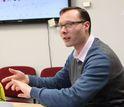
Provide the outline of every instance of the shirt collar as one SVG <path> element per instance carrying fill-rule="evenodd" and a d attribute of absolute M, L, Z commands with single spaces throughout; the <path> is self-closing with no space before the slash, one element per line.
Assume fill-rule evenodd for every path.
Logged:
<path fill-rule="evenodd" d="M 94 40 L 94 36 L 91 34 L 88 39 L 86 43 L 79 54 L 77 54 L 76 49 L 73 54 L 74 58 L 75 58 L 79 61 L 84 62 L 84 60 L 92 44 Z"/>

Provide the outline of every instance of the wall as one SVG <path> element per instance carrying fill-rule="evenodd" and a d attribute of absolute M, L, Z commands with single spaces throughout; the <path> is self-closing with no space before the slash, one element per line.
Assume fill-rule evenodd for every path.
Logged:
<path fill-rule="evenodd" d="M 37 70 L 37 74 L 39 74 L 41 69 L 51 66 L 49 58 L 49 49 L 48 44 L 49 42 L 50 44 L 51 52 L 52 66 L 63 66 L 66 59 L 72 48 L 66 48 L 63 42 L 60 37 L 56 28 L 51 28 L 47 29 L 47 23 L 40 23 L 36 24 L 18 24 L 0 25 L 0 67 L 2 67 L 12 65 L 27 65 L 32 66 Z M 98 37 L 104 41 L 111 46 L 116 53 L 117 53 L 123 64 L 124 64 L 124 51 L 122 46 L 124 45 L 123 41 L 124 29 L 123 31 L 124 25 L 124 0 L 91 0 L 92 4 L 90 8 L 87 8 L 87 9 L 91 16 L 92 22 L 92 33 L 97 37 Z M 72 0 L 72 6 L 78 6 L 83 7 L 82 3 L 86 0 Z M 48 32 L 49 30 L 49 35 L 50 41 L 48 42 Z"/>
<path fill-rule="evenodd" d="M 91 1 L 91 6 L 90 8 L 86 8 L 90 15 L 92 20 L 92 33 L 97 37 L 98 37 L 105 42 L 116 52 L 120 59 L 123 65 L 124 65 L 124 48 L 123 50 L 124 41 L 123 43 L 124 37 L 124 0 L 88 0 Z M 73 5 L 76 5 L 82 7 L 84 6 L 82 5 L 84 1 L 89 1 L 87 0 L 72 0 Z"/>

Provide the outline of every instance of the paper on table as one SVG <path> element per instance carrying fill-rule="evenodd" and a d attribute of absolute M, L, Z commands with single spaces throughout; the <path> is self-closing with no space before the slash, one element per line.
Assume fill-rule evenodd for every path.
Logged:
<path fill-rule="evenodd" d="M 14 107 L 12 103 L 6 102 L 0 102 L 0 107 Z"/>

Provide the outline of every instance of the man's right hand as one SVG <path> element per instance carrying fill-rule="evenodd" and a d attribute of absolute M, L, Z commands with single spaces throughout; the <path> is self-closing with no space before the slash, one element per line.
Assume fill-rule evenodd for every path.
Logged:
<path fill-rule="evenodd" d="M 18 70 L 15 70 L 11 68 L 9 68 L 9 71 L 14 75 L 6 77 L 3 79 L 2 80 L 3 84 L 4 82 L 8 82 L 5 87 L 5 89 L 8 89 L 10 86 L 12 90 L 16 90 L 16 87 L 12 82 L 13 79 L 16 80 L 23 82 L 27 84 L 29 83 L 29 80 L 28 75 L 27 75 L 22 72 Z"/>

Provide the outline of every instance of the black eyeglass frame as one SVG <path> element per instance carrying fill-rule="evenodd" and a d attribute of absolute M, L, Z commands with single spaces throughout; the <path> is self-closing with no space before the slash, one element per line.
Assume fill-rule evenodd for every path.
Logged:
<path fill-rule="evenodd" d="M 57 24 L 59 25 L 56 26 L 61 29 L 64 27 L 67 28 L 71 28 L 73 25 L 83 23 L 87 21 L 82 20 L 80 21 L 71 21 L 66 23 L 62 25 Z"/>

